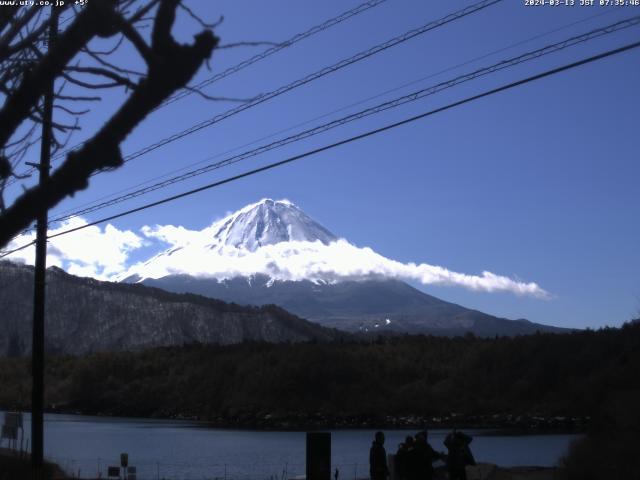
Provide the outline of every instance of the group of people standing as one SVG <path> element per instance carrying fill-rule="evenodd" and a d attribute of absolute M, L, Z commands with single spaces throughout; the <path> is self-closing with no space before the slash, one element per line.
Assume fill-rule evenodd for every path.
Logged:
<path fill-rule="evenodd" d="M 466 466 L 476 464 L 469 446 L 473 438 L 461 432 L 455 430 L 446 436 L 444 443 L 448 450 L 447 454 L 434 450 L 428 441 L 428 433 L 425 429 L 414 436 L 407 436 L 404 442 L 400 444 L 394 459 L 394 471 L 396 480 L 434 480 L 434 470 L 433 463 L 441 459 L 446 463 L 449 476 L 449 480 L 466 480 Z M 386 451 L 384 447 L 385 437 L 383 432 L 379 431 L 375 435 L 370 451 L 370 480 L 387 480 L 389 473 Z"/>

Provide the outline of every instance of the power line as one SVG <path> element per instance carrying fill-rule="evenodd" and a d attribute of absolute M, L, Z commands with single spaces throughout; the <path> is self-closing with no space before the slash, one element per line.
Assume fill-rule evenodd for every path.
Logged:
<path fill-rule="evenodd" d="M 567 29 L 578 24 L 615 12 L 610 9 L 595 14 L 528 38 L 479 56 L 454 65 L 420 78 L 368 97 L 294 125 L 206 158 L 180 168 L 149 179 L 80 205 L 60 212 L 60 216 L 75 212 L 74 215 L 79 215 L 77 208 L 93 206 L 106 199 L 115 199 L 116 195 L 133 190 L 158 180 L 169 177 L 183 171 L 222 156 L 290 131 L 316 121 L 384 96 L 410 86 L 459 68 L 530 42 Z"/>
<path fill-rule="evenodd" d="M 213 117 L 138 150 L 124 157 L 124 163 L 128 162 L 159 148 L 210 126 L 297 88 L 356 63 L 404 42 L 454 21 L 477 12 L 504 0 L 483 0 L 438 19 L 427 23 L 393 38 L 315 72 L 253 99 L 236 107 L 216 115 Z M 96 172 L 92 175 L 96 175 L 102 172 Z"/>
<path fill-rule="evenodd" d="M 190 90 L 184 89 L 166 100 L 153 111 L 155 111 L 183 98 L 192 94 L 194 89 L 199 90 L 224 78 L 240 71 L 282 50 L 292 46 L 301 41 L 362 13 L 387 1 L 388 0 L 369 0 L 330 19 L 305 31 L 298 33 L 292 37 L 257 54 L 199 83 Z M 86 142 L 82 142 L 52 157 L 52 160 L 57 160 L 66 156 L 68 153 L 81 147 Z M 20 176 L 28 175 L 35 170 L 32 168 L 22 173 Z M 64 21 L 60 23 L 62 24 L 74 17 L 70 16 Z M 7 186 L 14 182 L 9 183 Z"/>
<path fill-rule="evenodd" d="M 357 120 L 407 104 L 486 75 L 491 74 L 594 39 L 627 28 L 640 24 L 640 15 L 638 15 L 564 40 L 476 70 L 419 90 L 411 93 L 326 123 L 228 158 L 199 168 L 103 202 L 54 218 L 51 223 L 58 222 L 106 208 L 209 172 L 266 152 L 316 135 Z"/>
<path fill-rule="evenodd" d="M 502 1 L 503 0 L 483 0 L 450 14 L 393 38 L 322 69 L 256 98 L 246 103 L 229 110 L 156 142 L 128 155 L 124 159 L 125 163 L 131 161 L 156 149 L 215 124 L 221 121 L 309 83 L 395 46 L 401 44 L 418 36 L 454 21 L 477 12 Z"/>
<path fill-rule="evenodd" d="M 222 113 L 214 117 L 148 146 L 123 158 L 125 163 L 130 161 L 163 146 L 221 121 L 254 106 L 276 97 L 296 88 L 372 56 L 427 32 L 438 28 L 449 23 L 477 12 L 502 1 L 503 0 L 483 0 L 418 27 L 352 56 L 339 62 L 279 88 L 252 101 Z M 98 171 L 90 176 L 94 176 L 102 172 Z"/>
<path fill-rule="evenodd" d="M 282 166 L 307 157 L 381 133 L 454 108 L 489 96 L 569 70 L 615 55 L 640 47 L 640 42 L 636 42 L 586 58 L 581 60 L 545 71 L 541 73 L 521 79 L 440 107 L 373 130 L 332 143 L 264 166 L 172 196 L 116 214 L 112 215 L 90 223 L 63 231 L 47 237 L 51 239 L 119 218 L 201 192 L 213 188 L 247 177 Z M 11 254 L 29 247 L 34 243 L 30 243 L 4 253 L 0 257 L 3 258 Z"/>
<path fill-rule="evenodd" d="M 210 85 L 255 63 L 293 45 L 298 42 L 325 30 L 386 1 L 387 0 L 371 0 L 360 5 L 309 29 L 295 35 L 289 39 L 264 51 L 225 70 L 197 84 L 193 88 L 198 90 Z M 183 90 L 164 101 L 159 108 L 163 107 L 192 94 L 193 90 Z"/>

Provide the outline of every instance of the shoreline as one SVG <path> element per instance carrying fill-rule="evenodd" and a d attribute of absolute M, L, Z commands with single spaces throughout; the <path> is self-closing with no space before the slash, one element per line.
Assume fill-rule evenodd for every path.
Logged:
<path fill-rule="evenodd" d="M 395 416 L 367 415 L 332 415 L 321 412 L 311 413 L 266 413 L 242 412 L 232 416 L 218 416 L 211 418 L 181 413 L 167 413 L 163 415 L 137 415 L 119 411 L 103 412 L 49 406 L 44 412 L 48 414 L 56 414 L 134 420 L 184 421 L 197 423 L 199 427 L 236 430 L 279 431 L 348 430 L 400 430 L 415 431 L 423 429 L 445 430 L 454 428 L 469 430 L 486 430 L 485 435 L 508 435 L 521 436 L 526 435 L 585 434 L 591 420 L 587 417 L 498 414 L 488 415 L 466 415 L 454 414 L 442 416 L 411 415 Z M 0 409 L 7 411 L 11 409 Z"/>

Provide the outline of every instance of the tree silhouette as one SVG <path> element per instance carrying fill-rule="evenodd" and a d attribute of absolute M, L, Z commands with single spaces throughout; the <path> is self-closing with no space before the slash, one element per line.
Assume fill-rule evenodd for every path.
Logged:
<path fill-rule="evenodd" d="M 38 127 L 43 117 L 43 94 L 52 80 L 57 79 L 54 108 L 66 115 L 66 122 L 54 122 L 53 152 L 63 149 L 65 145 L 63 138 L 79 128 L 81 115 L 87 110 L 79 110 L 76 105 L 99 100 L 96 90 L 124 87 L 129 94 L 112 116 L 77 149 L 68 153 L 61 164 L 44 184 L 27 189 L 8 206 L 0 201 L 0 248 L 32 223 L 43 209 L 49 209 L 65 198 L 87 188 L 90 176 L 99 171 L 117 168 L 123 164 L 120 144 L 152 111 L 177 90 L 185 87 L 204 62 L 208 60 L 219 40 L 212 32 L 213 25 L 207 25 L 179 0 L 91 0 L 81 7 L 67 5 L 56 8 L 50 16 L 41 6 L 0 8 L 0 94 L 5 98 L 0 113 L 0 198 L 8 183 L 20 179 L 18 170 L 31 146 L 38 142 Z M 179 7 L 198 20 L 204 29 L 194 37 L 193 43 L 185 45 L 175 41 L 171 32 Z M 140 58 L 140 70 L 133 70 L 117 64 L 115 52 L 126 43 L 134 47 Z M 66 22 L 55 41 L 44 51 L 43 45 L 53 16 L 67 13 L 72 22 Z M 105 51 L 96 50 L 91 42 L 112 38 L 116 43 L 114 47 Z M 152 26 L 151 31 L 145 36 L 145 26 Z"/>

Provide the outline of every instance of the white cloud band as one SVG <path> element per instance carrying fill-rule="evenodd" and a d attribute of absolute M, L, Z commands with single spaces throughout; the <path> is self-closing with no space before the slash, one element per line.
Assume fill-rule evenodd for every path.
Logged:
<path fill-rule="evenodd" d="M 443 267 L 428 264 L 403 263 L 381 256 L 369 248 L 359 248 L 344 240 L 329 243 L 292 241 L 263 246 L 252 252 L 241 248 L 211 244 L 212 226 L 199 232 L 172 225 L 141 228 L 142 236 L 107 225 L 104 229 L 94 226 L 50 240 L 47 259 L 47 266 L 57 266 L 72 274 L 104 280 L 114 280 L 137 274 L 144 278 L 158 278 L 172 274 L 185 274 L 222 279 L 261 273 L 278 280 L 304 280 L 332 282 L 385 278 L 420 282 L 424 285 L 455 286 L 481 292 L 509 292 L 517 295 L 548 298 L 549 294 L 535 283 L 521 281 L 487 271 L 474 275 L 451 271 Z M 128 267 L 131 252 L 145 245 L 150 240 L 160 241 L 172 247 L 149 260 Z M 6 257 L 10 259 L 34 264 L 34 246 Z M 86 220 L 75 218 L 50 231 L 49 235 L 86 224 Z M 35 233 L 29 233 L 14 239 L 6 249 L 15 248 L 34 239 Z"/>
<path fill-rule="evenodd" d="M 199 235 L 195 232 L 172 226 L 156 226 L 155 228 L 145 227 L 144 235 L 170 243 L 173 247 L 143 264 L 134 265 L 126 275 L 137 274 L 144 278 L 158 278 L 172 274 L 187 274 L 195 276 L 222 279 L 251 275 L 257 273 L 265 274 L 277 280 L 308 280 L 333 282 L 382 278 L 417 281 L 425 285 L 442 285 L 463 287 L 474 291 L 495 292 L 510 292 L 515 294 L 544 298 L 550 295 L 534 282 L 523 282 L 485 271 L 480 275 L 472 275 L 450 271 L 443 267 L 426 264 L 404 263 L 392 260 L 378 254 L 369 248 L 359 248 L 342 239 L 325 245 L 320 242 L 286 242 L 263 246 L 253 252 L 240 248 L 210 244 L 211 235 Z"/>

